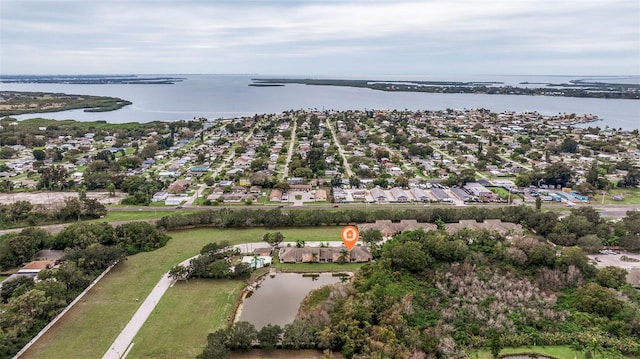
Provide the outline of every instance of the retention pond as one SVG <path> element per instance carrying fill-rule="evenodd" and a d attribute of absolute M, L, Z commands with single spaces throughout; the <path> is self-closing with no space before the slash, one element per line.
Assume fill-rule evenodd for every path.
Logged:
<path fill-rule="evenodd" d="M 302 301 L 309 292 L 323 286 L 341 282 L 345 278 L 331 273 L 310 274 L 290 273 L 278 273 L 273 276 L 268 276 L 264 278 L 253 292 L 245 298 L 240 308 L 239 321 L 246 321 L 253 324 L 259 330 L 268 324 L 283 326 L 290 323 L 294 320 Z"/>

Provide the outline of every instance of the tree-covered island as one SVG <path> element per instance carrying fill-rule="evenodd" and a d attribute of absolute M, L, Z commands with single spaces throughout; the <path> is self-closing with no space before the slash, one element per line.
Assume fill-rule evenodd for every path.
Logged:
<path fill-rule="evenodd" d="M 256 86 L 294 84 L 355 87 L 384 91 L 422 92 L 431 93 L 457 93 L 480 94 L 525 95 L 600 98 L 631 99 L 640 99 L 640 85 L 598 82 L 590 82 L 579 80 L 573 80 L 568 84 L 560 84 L 544 83 L 545 87 L 534 88 L 506 85 L 501 82 L 468 82 L 446 81 L 405 81 L 352 80 L 334 79 L 320 79 L 268 78 L 260 79 L 254 78 L 249 86 Z"/>
<path fill-rule="evenodd" d="M 0 91 L 0 117 L 14 115 L 49 112 L 63 111 L 77 109 L 84 109 L 85 112 L 104 112 L 116 110 L 133 103 L 129 101 L 113 97 L 102 96 L 80 95 L 57 93 L 33 92 Z"/>

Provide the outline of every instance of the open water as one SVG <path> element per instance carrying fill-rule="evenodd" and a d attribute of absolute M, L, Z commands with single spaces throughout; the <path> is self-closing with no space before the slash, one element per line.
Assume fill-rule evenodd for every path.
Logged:
<path fill-rule="evenodd" d="M 66 118 L 82 121 L 103 120 L 111 123 L 165 121 L 205 117 L 211 119 L 234 117 L 302 109 L 362 110 L 366 109 L 431 110 L 485 108 L 495 112 L 512 111 L 520 112 L 535 111 L 545 115 L 553 115 L 561 113 L 592 114 L 602 119 L 589 125 L 593 126 L 632 129 L 640 128 L 640 100 L 628 100 L 562 97 L 501 95 L 415 93 L 405 92 L 385 92 L 368 89 L 332 86 L 312 86 L 292 84 L 281 87 L 250 87 L 251 77 L 266 78 L 271 76 L 229 75 L 174 75 L 186 79 L 173 85 L 115 84 L 85 85 L 71 84 L 0 84 L 0 90 L 58 92 L 74 94 L 101 95 L 119 97 L 134 103 L 117 111 L 94 113 L 77 110 L 31 115 L 13 116 L 19 119 L 39 117 L 61 120 Z M 496 81 L 514 85 L 522 81 L 564 83 L 580 77 L 553 76 L 549 77 L 517 76 L 477 76 L 473 78 L 459 78 L 411 77 L 415 80 Z M 613 82 L 638 82 L 638 77 L 626 78 L 594 78 L 594 80 Z M 410 80 L 407 78 L 385 78 L 377 77 L 370 80 Z"/>
<path fill-rule="evenodd" d="M 269 324 L 283 326 L 294 321 L 301 303 L 305 297 L 310 291 L 327 285 L 341 282 L 341 277 L 335 277 L 330 273 L 322 273 L 318 274 L 314 277 L 305 277 L 301 274 L 297 273 L 279 273 L 272 277 L 269 276 L 264 278 L 260 285 L 250 297 L 246 298 L 242 304 L 242 310 L 239 320 L 250 322 L 259 330 L 263 327 Z"/>

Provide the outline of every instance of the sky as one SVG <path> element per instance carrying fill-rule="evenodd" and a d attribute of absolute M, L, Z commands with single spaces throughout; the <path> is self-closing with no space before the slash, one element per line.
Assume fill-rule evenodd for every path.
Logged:
<path fill-rule="evenodd" d="M 349 76 L 382 75 L 482 75 L 486 74 L 541 75 L 640 75 L 640 0 L 434 0 L 412 1 L 400 0 L 286 1 L 256 0 L 252 1 L 178 0 L 0 0 L 0 74 L 244 74 Z"/>

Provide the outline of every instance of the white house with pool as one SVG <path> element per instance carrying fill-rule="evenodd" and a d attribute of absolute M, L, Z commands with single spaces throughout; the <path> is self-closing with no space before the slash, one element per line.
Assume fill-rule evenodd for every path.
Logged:
<path fill-rule="evenodd" d="M 246 263 L 250 265 L 252 267 L 251 268 L 255 269 L 271 265 L 272 260 L 272 256 L 243 256 L 242 261 L 242 263 Z"/>

